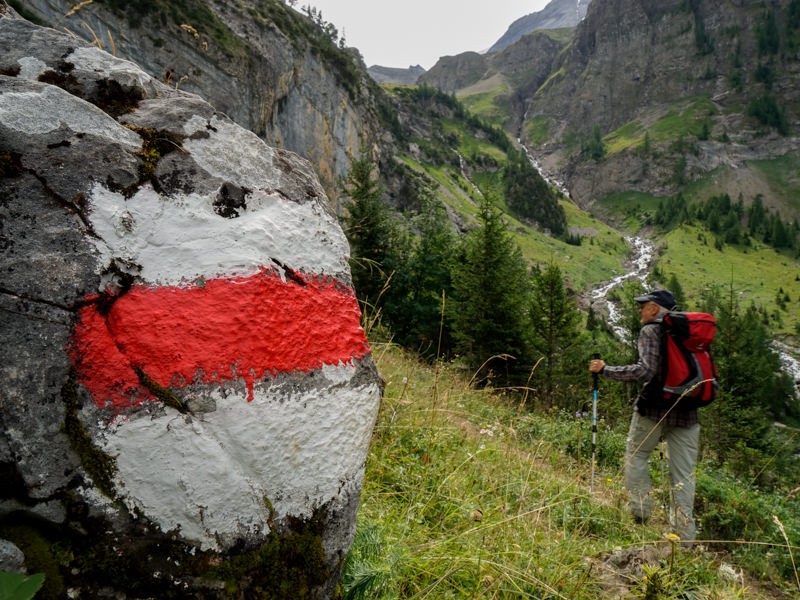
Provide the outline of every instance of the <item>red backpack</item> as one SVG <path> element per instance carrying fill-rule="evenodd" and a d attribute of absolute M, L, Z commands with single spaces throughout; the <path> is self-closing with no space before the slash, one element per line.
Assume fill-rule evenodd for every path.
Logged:
<path fill-rule="evenodd" d="M 661 402 L 670 406 L 680 399 L 678 406 L 682 409 L 698 408 L 710 404 L 714 399 L 718 390 L 717 371 L 710 350 L 716 331 L 716 321 L 712 314 L 697 312 L 684 312 L 672 311 L 664 315 L 661 321 L 662 330 L 663 383 Z"/>

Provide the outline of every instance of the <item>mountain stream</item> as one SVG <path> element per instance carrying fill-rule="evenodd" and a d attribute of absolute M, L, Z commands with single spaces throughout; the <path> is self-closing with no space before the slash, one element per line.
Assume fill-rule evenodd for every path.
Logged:
<path fill-rule="evenodd" d="M 639 237 L 626 237 L 626 242 L 632 247 L 634 254 L 631 263 L 631 270 L 595 288 L 591 292 L 592 305 L 599 302 L 605 304 L 608 314 L 609 325 L 618 338 L 623 338 L 624 330 L 619 324 L 622 314 L 619 308 L 608 296 L 611 291 L 626 281 L 632 279 L 637 279 L 643 283 L 649 274 L 654 256 L 654 246 L 649 240 Z"/>
<path fill-rule="evenodd" d="M 610 280 L 594 288 L 590 293 L 592 304 L 600 303 L 607 311 L 609 324 L 612 330 L 619 339 L 624 337 L 624 328 L 619 325 L 622 315 L 620 309 L 608 296 L 611 291 L 629 279 L 637 279 L 644 283 L 650 271 L 654 258 L 654 246 L 652 242 L 644 238 L 638 237 L 625 237 L 627 242 L 633 250 L 633 256 L 630 262 L 631 270 Z M 800 361 L 795 357 L 800 355 L 800 349 L 791 347 L 779 341 L 773 341 L 773 348 L 778 352 L 783 369 L 794 380 L 796 392 L 800 395 Z M 570 198 L 569 192 L 563 183 L 554 179 L 542 170 L 538 162 L 519 138 L 518 140 L 531 164 L 547 183 L 554 187 L 566 197 Z"/>

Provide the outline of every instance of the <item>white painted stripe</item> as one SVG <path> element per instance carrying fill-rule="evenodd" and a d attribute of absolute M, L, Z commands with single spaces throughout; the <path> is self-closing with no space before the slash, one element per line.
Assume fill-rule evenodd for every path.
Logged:
<path fill-rule="evenodd" d="M 139 508 L 165 532 L 180 526 L 182 536 L 207 548 L 226 547 L 245 533 L 267 533 L 269 513 L 263 498 L 268 498 L 278 519 L 287 515 L 309 517 L 313 509 L 360 488 L 369 441 L 379 405 L 380 390 L 377 384 L 359 386 L 350 380 L 358 373 L 354 365 L 323 367 L 312 375 L 316 384 L 312 391 L 295 392 L 291 381 L 256 384 L 254 401 L 247 402 L 245 392 L 224 394 L 208 389 L 217 404 L 216 411 L 190 417 L 167 408 L 167 415 L 154 420 L 142 412 L 130 422 L 110 424 L 97 444 L 116 459 L 118 467 L 117 487 L 127 505 Z"/>
<path fill-rule="evenodd" d="M 198 279 L 251 275 L 276 260 L 294 269 L 317 275 L 341 277 L 348 271 L 349 245 L 334 216 L 315 202 L 300 204 L 286 200 L 281 196 L 256 189 L 246 196 L 247 208 L 236 218 L 224 218 L 214 212 L 213 197 L 194 194 L 162 197 L 147 184 L 129 199 L 96 183 L 90 193 L 90 221 L 99 239 L 93 238 L 100 255 L 97 272 L 105 271 L 113 259 L 121 259 L 140 266 L 139 276 L 143 282 L 158 285 L 178 285 Z"/>

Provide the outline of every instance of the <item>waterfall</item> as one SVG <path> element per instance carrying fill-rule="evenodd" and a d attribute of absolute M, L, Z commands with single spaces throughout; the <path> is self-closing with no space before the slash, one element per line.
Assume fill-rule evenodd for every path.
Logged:
<path fill-rule="evenodd" d="M 471 180 L 466 172 L 465 166 L 466 162 L 462 155 L 459 151 L 454 148 L 451 149 L 455 152 L 459 159 L 459 163 L 460 173 L 463 178 L 470 184 L 472 188 L 481 198 L 483 194 L 479 187 Z"/>
<path fill-rule="evenodd" d="M 790 375 L 795 386 L 795 390 L 796 394 L 800 395 L 800 361 L 793 357 L 798 351 L 779 341 L 774 341 L 772 345 L 776 352 L 778 352 L 783 370 Z"/>
<path fill-rule="evenodd" d="M 518 137 L 517 140 L 527 157 L 529 162 L 539 174 L 550 186 L 555 188 L 567 198 L 571 200 L 571 196 L 563 182 L 554 179 L 542 170 L 538 162 L 524 143 L 522 143 L 521 138 Z"/>

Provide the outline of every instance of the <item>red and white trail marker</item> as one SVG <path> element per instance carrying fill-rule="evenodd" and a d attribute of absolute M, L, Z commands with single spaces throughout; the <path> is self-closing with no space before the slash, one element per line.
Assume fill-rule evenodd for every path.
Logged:
<path fill-rule="evenodd" d="M 119 291 L 110 277 L 96 297 L 87 298 L 74 331 L 71 351 L 80 382 L 106 420 L 93 441 L 117 460 L 116 489 L 124 501 L 167 530 L 180 529 L 181 535 L 205 548 L 226 548 L 242 535 L 267 533 L 269 519 L 290 515 L 302 517 L 325 505 L 334 510 L 347 506 L 359 494 L 364 463 L 381 393 L 378 377 L 364 377 L 362 361 L 370 361 L 368 343 L 361 327 L 359 306 L 349 285 L 347 242 L 334 216 L 316 200 L 296 203 L 270 191 L 270 182 L 261 181 L 270 170 L 271 150 L 250 133 L 218 121 L 211 134 L 185 144 L 200 167 L 215 177 L 233 182 L 248 191 L 237 218 L 226 219 L 215 212 L 213 194 L 161 195 L 146 185 L 129 199 L 96 183 L 88 200 L 100 272 L 113 272 L 112 264 L 133 270 L 135 284 Z M 183 402 L 201 397 L 202 411 L 181 411 L 161 405 L 153 387 L 166 388 Z M 225 154 L 234 150 L 241 160 L 228 164 Z M 187 131 L 205 126 L 205 121 L 187 125 Z"/>

